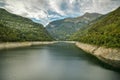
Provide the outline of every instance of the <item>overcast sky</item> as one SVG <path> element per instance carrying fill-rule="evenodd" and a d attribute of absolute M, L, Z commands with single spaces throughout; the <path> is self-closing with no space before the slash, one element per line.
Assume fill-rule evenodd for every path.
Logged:
<path fill-rule="evenodd" d="M 51 21 L 59 19 L 62 19 L 68 17 L 74 17 L 83 15 L 85 12 L 89 12 L 91 13 L 95 12 L 105 14 L 115 9 L 120 6 L 120 0 L 0 0 L 0 7 L 7 9 L 9 12 L 20 15 L 26 17 L 30 18 L 35 21 L 39 22 L 45 25 Z"/>

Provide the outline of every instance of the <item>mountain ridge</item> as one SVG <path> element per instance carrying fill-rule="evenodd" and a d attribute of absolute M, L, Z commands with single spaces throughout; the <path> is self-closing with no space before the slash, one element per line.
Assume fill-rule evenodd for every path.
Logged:
<path fill-rule="evenodd" d="M 0 21 L 0 42 L 4 42 L 15 41 L 42 41 L 46 40 L 44 41 L 49 40 L 47 41 L 52 40 L 51 36 L 49 35 L 47 31 L 43 26 L 44 25 L 35 23 L 31 20 L 27 18 L 25 18 L 21 16 L 20 16 L 10 13 L 4 9 L 2 8 L 0 8 L 0 18 L 1 16 Z"/>
<path fill-rule="evenodd" d="M 107 14 L 102 16 L 103 17 L 99 19 L 93 24 L 89 25 L 89 27 L 82 31 L 80 30 L 74 34 L 70 37 L 70 40 L 80 41 L 80 42 L 92 44 L 101 46 L 112 47 L 118 47 L 119 49 L 120 45 L 120 7 L 115 10 Z"/>
<path fill-rule="evenodd" d="M 79 30 L 79 29 L 84 27 L 88 25 L 88 23 L 96 19 L 102 15 L 98 13 L 87 13 L 84 15 L 79 17 L 73 18 L 67 18 L 55 21 L 49 23 L 46 27 L 46 28 L 51 35 L 57 40 L 66 40 L 70 35 Z"/>

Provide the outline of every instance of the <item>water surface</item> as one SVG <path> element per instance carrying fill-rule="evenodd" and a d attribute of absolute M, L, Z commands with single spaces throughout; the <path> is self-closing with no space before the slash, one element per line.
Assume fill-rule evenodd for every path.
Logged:
<path fill-rule="evenodd" d="M 63 43 L 58 43 L 56 44 L 40 46 L 35 46 L 23 48 L 19 48 L 10 50 L 6 50 L 0 51 L 0 80 L 119 80 L 120 78 L 120 73 L 105 68 L 100 65 L 99 66 L 99 61 L 96 61 L 96 59 L 94 57 L 90 56 L 83 51 L 78 48 L 73 44 Z"/>

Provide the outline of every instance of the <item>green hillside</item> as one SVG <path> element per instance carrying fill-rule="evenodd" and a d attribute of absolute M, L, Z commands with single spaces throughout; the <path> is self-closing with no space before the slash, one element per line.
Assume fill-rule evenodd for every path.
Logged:
<path fill-rule="evenodd" d="M 85 28 L 88 24 L 89 23 L 94 20 L 101 16 L 101 14 L 95 13 L 85 13 L 84 15 L 79 17 L 73 18 L 68 18 L 60 20 L 54 21 L 50 23 L 46 26 L 46 28 L 49 32 L 51 35 L 52 36 L 57 40 L 66 40 L 74 33 L 80 29 Z"/>
<path fill-rule="evenodd" d="M 0 42 L 4 42 L 15 41 L 48 41 L 53 39 L 51 37 L 43 26 L 43 25 L 32 22 L 30 19 L 15 15 L 10 13 L 3 9 L 0 9 Z"/>
<path fill-rule="evenodd" d="M 119 8 L 112 12 L 108 14 L 103 16 L 101 19 L 97 20 L 94 24 L 90 25 L 87 29 L 80 31 L 82 30 L 80 30 L 74 34 L 70 37 L 70 40 L 73 40 L 82 42 L 86 43 L 93 44 L 101 46 L 112 47 L 116 47 L 120 48 L 120 6 Z"/>

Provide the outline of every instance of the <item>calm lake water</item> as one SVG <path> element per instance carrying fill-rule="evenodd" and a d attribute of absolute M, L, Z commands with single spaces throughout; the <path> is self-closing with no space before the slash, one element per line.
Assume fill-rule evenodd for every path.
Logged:
<path fill-rule="evenodd" d="M 73 44 L 63 43 L 56 43 L 56 44 L 40 46 L 35 46 L 23 48 L 20 48 L 9 50 L 0 51 L 0 80 L 119 80 L 120 78 L 120 73 L 116 72 L 113 70 L 107 69 L 98 64 L 101 63 L 95 58 L 87 54 L 83 51 L 78 48 Z"/>

